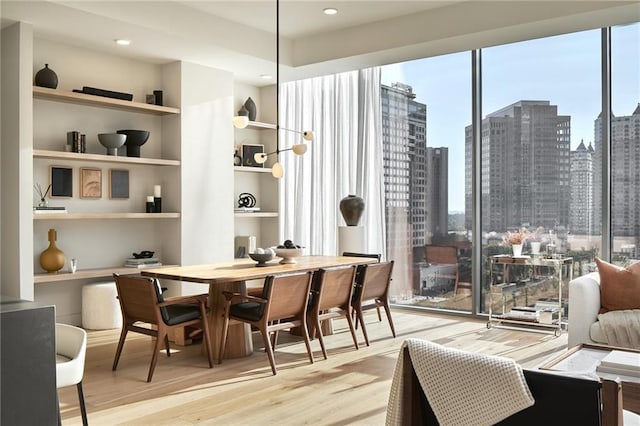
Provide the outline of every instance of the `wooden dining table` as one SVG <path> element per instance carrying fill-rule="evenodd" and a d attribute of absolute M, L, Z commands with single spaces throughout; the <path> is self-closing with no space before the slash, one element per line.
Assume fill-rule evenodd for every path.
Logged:
<path fill-rule="evenodd" d="M 365 264 L 378 262 L 376 259 L 361 257 L 331 256 L 301 256 L 292 264 L 279 264 L 279 257 L 267 262 L 266 266 L 257 267 L 256 262 L 250 259 L 237 259 L 233 261 L 210 264 L 146 269 L 140 272 L 143 276 L 180 281 L 205 284 L 209 285 L 209 320 L 212 345 L 214 349 L 214 356 L 218 357 L 218 349 L 222 332 L 225 303 L 223 290 L 246 294 L 246 281 L 263 279 L 270 275 L 276 275 L 299 272 L 316 271 L 322 268 Z M 251 355 L 253 351 L 250 325 L 242 323 L 232 323 L 229 327 L 228 338 L 224 358 L 235 358 Z"/>

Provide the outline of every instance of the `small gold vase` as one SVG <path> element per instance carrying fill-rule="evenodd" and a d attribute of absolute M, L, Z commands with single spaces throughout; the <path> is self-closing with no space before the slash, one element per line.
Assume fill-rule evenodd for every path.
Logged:
<path fill-rule="evenodd" d="M 64 254 L 56 245 L 57 234 L 55 229 L 50 229 L 48 232 L 49 247 L 40 254 L 40 264 L 43 269 L 49 273 L 56 273 L 66 264 L 66 259 Z"/>

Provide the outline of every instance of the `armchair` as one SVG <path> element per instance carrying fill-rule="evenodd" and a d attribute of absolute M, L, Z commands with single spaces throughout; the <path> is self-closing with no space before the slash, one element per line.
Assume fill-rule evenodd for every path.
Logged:
<path fill-rule="evenodd" d="M 599 328 L 597 319 L 599 311 L 601 307 L 600 296 L 600 277 L 598 272 L 592 272 L 574 279 L 569 284 L 569 304 L 568 327 L 568 347 L 570 348 L 582 343 L 594 344 L 595 343 L 606 344 L 607 342 Z"/>

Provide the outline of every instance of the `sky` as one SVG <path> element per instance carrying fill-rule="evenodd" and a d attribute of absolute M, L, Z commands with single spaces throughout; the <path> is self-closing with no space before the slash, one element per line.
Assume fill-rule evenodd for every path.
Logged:
<path fill-rule="evenodd" d="M 575 149 L 583 139 L 587 146 L 594 141 L 594 121 L 601 110 L 600 29 L 586 31 L 482 49 L 483 102 L 482 111 L 483 116 L 521 100 L 546 100 L 558 107 L 558 115 L 571 115 L 571 150 Z M 471 124 L 471 52 L 463 52 L 384 66 L 382 70 L 382 84 L 389 85 L 394 82 L 401 82 L 412 86 L 417 101 L 427 105 L 427 147 L 449 147 L 449 212 L 464 211 L 464 128 Z M 640 101 L 640 23 L 614 28 L 612 32 L 612 92 L 613 112 L 615 116 L 631 115 Z"/>

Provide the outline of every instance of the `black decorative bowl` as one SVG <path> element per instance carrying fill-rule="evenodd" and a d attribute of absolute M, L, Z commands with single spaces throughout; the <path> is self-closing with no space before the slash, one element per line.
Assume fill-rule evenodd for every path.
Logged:
<path fill-rule="evenodd" d="M 126 135 L 127 136 L 125 144 L 127 151 L 127 157 L 140 157 L 140 148 L 143 144 L 147 142 L 150 132 L 145 130 L 118 130 L 117 133 Z"/>

